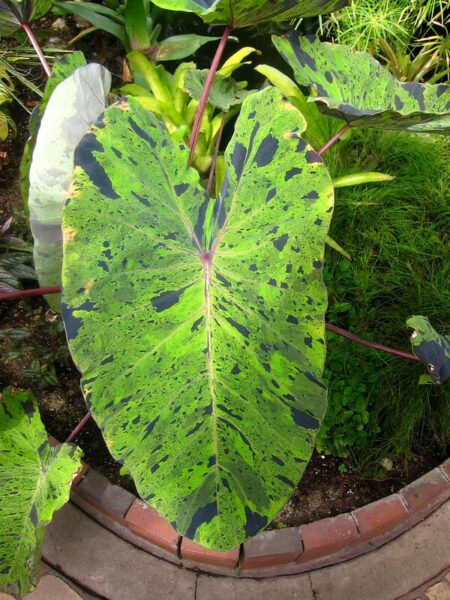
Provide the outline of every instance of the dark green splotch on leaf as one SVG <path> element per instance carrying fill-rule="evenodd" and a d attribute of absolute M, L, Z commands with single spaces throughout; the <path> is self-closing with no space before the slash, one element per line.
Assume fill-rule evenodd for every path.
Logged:
<path fill-rule="evenodd" d="M 335 11 L 349 4 L 349 0 L 223 0 L 152 0 L 153 3 L 165 9 L 192 12 L 200 15 L 205 22 L 216 25 L 229 25 L 234 28 L 253 26 L 263 22 L 273 21 L 271 22 L 285 21 L 298 17 L 310 17 Z"/>
<path fill-rule="evenodd" d="M 324 164 L 308 145 L 299 143 L 306 124 L 302 115 L 272 87 L 245 99 L 233 137 L 227 149 L 225 182 L 217 201 L 207 198 L 196 171 L 188 167 L 188 150 L 173 143 L 165 127 L 133 99 L 109 107 L 77 148 L 71 198 L 64 211 L 63 317 L 66 323 L 71 353 L 83 375 L 82 386 L 91 411 L 113 455 L 129 470 L 143 499 L 151 502 L 181 533 L 217 550 L 229 550 L 268 524 L 292 492 L 313 449 L 315 435 L 326 409 L 326 390 L 321 380 L 324 358 L 324 317 L 327 301 L 321 270 L 326 236 L 333 207 L 333 186 Z M 84 159 L 93 155 L 118 199 L 103 194 Z M 295 166 L 301 170 L 295 177 L 285 177 Z M 108 272 L 99 266 L 100 261 L 108 264 Z M 112 252 L 105 258 L 105 246 Z"/>
<path fill-rule="evenodd" d="M 430 375 L 434 383 L 442 383 L 450 379 L 450 339 L 438 334 L 431 325 L 427 317 L 421 316 L 413 316 L 406 322 L 408 326 L 414 329 L 411 339 L 412 348 L 415 355 L 425 364 Z"/>
<path fill-rule="evenodd" d="M 433 85 L 427 84 L 399 82 L 392 74 L 367 53 L 357 52 L 346 46 L 320 42 L 317 37 L 301 37 L 295 31 L 284 36 L 272 38 L 276 48 L 292 68 L 299 84 L 311 88 L 313 95 L 310 100 L 315 102 L 323 113 L 342 119 L 354 126 L 388 129 L 409 129 L 419 132 L 433 132 L 446 133 L 450 131 L 448 118 L 450 114 L 450 86 L 442 84 Z"/>
<path fill-rule="evenodd" d="M 29 392 L 14 391 L 8 388 L 0 392 L 0 480 L 1 484 L 0 519 L 0 591 L 11 591 L 20 596 L 30 591 L 40 563 L 40 553 L 44 535 L 44 528 L 51 520 L 54 513 L 68 500 L 71 481 L 80 467 L 81 451 L 73 445 L 67 444 L 51 447 L 34 398 Z"/>

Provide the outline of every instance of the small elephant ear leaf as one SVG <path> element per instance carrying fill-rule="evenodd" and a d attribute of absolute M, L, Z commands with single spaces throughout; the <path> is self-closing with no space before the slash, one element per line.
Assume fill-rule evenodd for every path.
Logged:
<path fill-rule="evenodd" d="M 28 214 L 29 173 L 31 164 L 31 160 L 36 141 L 38 129 L 50 97 L 57 85 L 70 76 L 77 68 L 86 64 L 84 56 L 82 52 L 77 51 L 66 55 L 60 60 L 53 64 L 51 74 L 47 81 L 41 102 L 34 108 L 30 119 L 29 128 L 30 136 L 26 142 L 20 166 L 20 187 L 26 213 Z"/>
<path fill-rule="evenodd" d="M 405 323 L 410 327 L 414 329 L 411 339 L 412 348 L 414 353 L 426 366 L 429 374 L 434 383 L 443 383 L 450 379 L 450 339 L 438 334 L 431 325 L 428 318 L 423 316 L 413 316 Z"/>
<path fill-rule="evenodd" d="M 327 300 L 321 274 L 325 241 L 333 208 L 333 185 L 323 161 L 301 137 L 306 126 L 302 115 L 272 87 L 246 97 L 226 154 L 226 177 L 218 200 L 208 200 L 195 170 L 188 167 L 188 149 L 173 142 L 164 126 L 132 98 L 108 108 L 78 146 L 71 196 L 63 210 L 64 252 L 62 313 L 72 355 L 83 376 L 82 387 L 88 405 L 114 457 L 129 468 L 141 497 L 162 513 L 182 535 L 218 550 L 229 550 L 268 525 L 296 486 L 314 447 L 314 440 L 326 408 L 326 388 L 321 379 L 324 361 L 324 318 Z"/>
<path fill-rule="evenodd" d="M 205 22 L 215 25 L 227 25 L 233 28 L 238 28 L 256 25 L 263 22 L 271 22 L 285 21 L 298 17 L 310 17 L 335 11 L 348 5 L 350 0 L 220 0 L 151 0 L 155 4 L 166 9 L 193 12 L 201 16 Z"/>
<path fill-rule="evenodd" d="M 0 36 L 7 36 L 11 35 L 21 27 L 24 23 L 28 24 L 37 19 L 45 15 L 50 9 L 54 3 L 54 0 L 0 0 Z"/>
<path fill-rule="evenodd" d="M 246 90 L 231 77 L 222 75 L 217 73 L 213 82 L 208 98 L 208 103 L 214 107 L 226 112 L 233 106 L 239 105 L 243 102 L 244 98 L 253 92 Z M 208 70 L 190 69 L 185 73 L 183 89 L 194 99 L 199 100 L 201 96 L 208 74 Z"/>
<path fill-rule="evenodd" d="M 443 133 L 446 126 L 445 118 L 450 117 L 450 86 L 443 84 L 433 85 L 398 81 L 392 74 L 367 53 L 355 51 L 349 47 L 330 43 L 322 43 L 317 37 L 301 37 L 295 31 L 281 37 L 273 36 L 274 45 L 294 71 L 296 79 L 300 85 L 310 87 L 314 93 L 310 100 L 316 102 L 322 112 L 344 120 L 354 126 L 387 129 L 412 129 L 423 133 L 436 131 Z"/>
<path fill-rule="evenodd" d="M 45 527 L 52 519 L 54 512 L 58 510 L 68 501 L 71 482 L 81 466 L 81 450 L 69 443 L 51 447 L 48 442 L 48 437 L 40 418 L 36 402 L 30 392 L 19 392 L 6 387 L 0 395 L 0 591 L 23 595 L 33 589 L 32 580 L 36 577 L 40 561 L 40 553 Z"/>
<path fill-rule="evenodd" d="M 91 125 L 105 108 L 111 81 L 110 73 L 102 66 L 97 64 L 89 64 L 75 70 L 73 74 L 58 85 L 51 95 L 40 125 L 30 169 L 29 209 L 31 230 L 34 238 L 34 262 L 39 284 L 43 287 L 60 285 L 61 280 L 62 252 L 61 214 L 63 205 L 67 198 L 73 169 L 74 153 L 76 146 Z M 48 298 L 52 307 L 57 309 L 59 303 L 55 295 Z"/>

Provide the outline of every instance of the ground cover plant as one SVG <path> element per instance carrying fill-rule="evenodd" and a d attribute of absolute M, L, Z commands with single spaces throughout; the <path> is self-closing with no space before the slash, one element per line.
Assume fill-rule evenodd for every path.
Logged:
<path fill-rule="evenodd" d="M 109 95 L 110 75 L 103 66 L 90 64 L 78 53 L 56 66 L 48 81 L 41 106 L 34 113 L 22 166 L 23 193 L 35 241 L 35 264 L 42 288 L 3 294 L 3 299 L 30 294 L 54 294 L 48 300 L 62 313 L 71 355 L 82 375 L 81 385 L 89 412 L 100 427 L 112 456 L 130 473 L 141 497 L 161 512 L 181 534 L 215 550 L 229 550 L 267 526 L 291 494 L 311 456 L 327 407 L 326 381 L 330 381 L 331 403 L 317 445 L 344 456 L 354 447 L 366 448 L 380 432 L 378 415 L 370 412 L 372 386 L 382 384 L 382 376 L 367 364 L 363 367 L 364 385 L 344 366 L 345 355 L 340 348 L 333 354 L 324 378 L 327 293 L 322 277 L 326 244 L 339 265 L 352 265 L 354 253 L 345 240 L 328 234 L 335 205 L 335 188 L 351 195 L 352 185 L 392 180 L 391 164 L 357 165 L 349 177 L 335 144 L 350 148 L 370 139 L 369 128 L 448 133 L 450 90 L 445 84 L 400 84 L 370 56 L 292 33 L 272 38 L 276 47 L 291 66 L 300 88 L 286 75 L 266 64 L 257 69 L 270 83 L 261 90 L 250 90 L 231 76 L 254 49 L 246 47 L 219 67 L 232 30 L 267 22 L 321 14 L 348 4 L 341 1 L 293 1 L 277 6 L 270 2 L 209 2 L 157 0 L 159 7 L 193 12 L 209 23 L 226 26 L 207 73 L 186 62 L 175 71 L 150 62 L 135 50 L 128 57 L 134 81 Z M 432 329 L 437 321 L 405 311 L 401 320 L 412 328 L 413 355 L 359 339 L 361 343 L 426 366 L 428 383 L 441 386 L 450 376 L 449 340 Z M 353 309 L 349 298 L 337 300 L 333 285 L 343 285 L 339 266 L 334 280 L 331 266 L 325 272 L 332 299 L 328 329 L 351 338 L 355 336 L 338 328 Z M 31 571 L 24 555 L 15 566 L 1 571 L 0 587 L 19 593 L 28 590 Z M 33 11 L 19 15 L 14 4 L 7 4 L 6 21 L 27 30 Z M 227 120 L 237 115 L 224 155 L 222 140 Z M 47 523 L 55 506 L 48 494 L 43 494 L 42 509 Z M 41 540 L 41 521 L 34 506 L 28 507 L 32 524 L 40 529 L 33 547 Z M 5 429 L 16 435 L 7 420 L 11 390 L 3 399 Z M 28 403 L 17 403 L 20 414 L 37 415 Z M 14 471 L 14 463 L 4 460 L 5 478 Z M 9 515 L 7 504 L 1 502 L 0 523 Z M 446 210 L 444 202 L 435 215 L 434 227 Z M 70 479 L 67 467 L 61 480 L 62 490 Z M 374 73 L 363 91 L 358 83 Z M 411 365 L 409 379 L 419 378 Z"/>

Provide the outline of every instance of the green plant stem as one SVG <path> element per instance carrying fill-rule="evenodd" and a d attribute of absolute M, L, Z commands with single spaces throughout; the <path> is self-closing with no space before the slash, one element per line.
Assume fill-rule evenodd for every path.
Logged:
<path fill-rule="evenodd" d="M 208 196 L 210 193 L 214 177 L 216 163 L 217 161 L 221 141 L 226 120 L 226 113 L 223 113 L 219 130 L 217 136 L 214 153 L 210 169 L 209 177 L 206 189 Z"/>
<path fill-rule="evenodd" d="M 202 93 L 194 122 L 189 145 L 190 147 L 189 165 L 192 163 L 203 117 L 207 104 L 211 88 L 230 34 L 232 30 L 231 26 L 227 26 L 224 31 L 220 42 L 218 46 L 210 68 L 208 74 Z"/>
<path fill-rule="evenodd" d="M 51 69 L 44 55 L 42 50 L 39 45 L 31 29 L 27 23 L 23 23 L 21 26 L 25 32 L 38 57 L 45 72 L 48 78 L 51 74 Z"/>
<path fill-rule="evenodd" d="M 349 130 L 352 126 L 351 124 L 347 124 L 332 137 L 317 153 L 321 156 L 333 146 L 342 136 L 345 132 Z"/>

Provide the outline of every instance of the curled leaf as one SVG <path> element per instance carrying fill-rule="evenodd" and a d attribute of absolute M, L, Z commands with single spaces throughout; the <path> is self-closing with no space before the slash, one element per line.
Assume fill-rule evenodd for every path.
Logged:
<path fill-rule="evenodd" d="M 447 338 L 437 333 L 431 325 L 428 318 L 423 316 L 413 316 L 406 321 L 407 326 L 415 329 L 411 336 L 411 343 L 414 354 L 426 365 L 428 372 L 434 383 L 442 383 L 450 379 L 450 340 Z"/>

